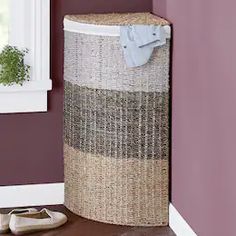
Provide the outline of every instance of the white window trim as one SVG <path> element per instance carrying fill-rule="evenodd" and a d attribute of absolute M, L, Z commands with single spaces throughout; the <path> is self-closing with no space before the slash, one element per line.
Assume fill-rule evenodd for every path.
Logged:
<path fill-rule="evenodd" d="M 0 113 L 33 112 L 43 112 L 47 111 L 47 91 L 52 90 L 52 83 L 50 79 L 50 0 L 9 0 L 11 5 L 10 39 L 9 41 L 10 45 L 16 46 L 19 48 L 29 48 L 29 53 L 26 57 L 25 62 L 31 66 L 31 76 L 30 81 L 25 82 L 23 86 L 18 85 L 8 86 L 0 85 Z"/>

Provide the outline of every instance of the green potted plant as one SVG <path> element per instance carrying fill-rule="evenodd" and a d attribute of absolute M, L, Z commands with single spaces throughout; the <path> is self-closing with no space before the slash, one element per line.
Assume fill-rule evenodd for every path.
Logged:
<path fill-rule="evenodd" d="M 28 53 L 28 49 L 21 50 L 16 47 L 15 47 L 8 45 L 6 46 L 5 46 L 0 54 L 0 84 L 1 84 L 5 86 L 10 86 L 16 84 L 23 85 L 24 82 L 29 80 L 30 76 L 30 66 L 24 63 L 24 58 L 27 53 Z"/>

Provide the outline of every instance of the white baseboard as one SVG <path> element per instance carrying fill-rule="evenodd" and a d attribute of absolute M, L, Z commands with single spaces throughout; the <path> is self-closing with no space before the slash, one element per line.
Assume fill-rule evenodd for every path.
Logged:
<path fill-rule="evenodd" d="M 64 183 L 55 183 L 51 184 L 42 184 L 28 185 L 8 186 L 4 186 L 0 187 L 0 208 L 22 207 L 27 206 L 53 205 L 62 204 L 64 203 Z M 171 203 L 169 209 L 169 224 L 170 228 L 174 231 L 177 236 L 198 236 L 191 228 L 188 224 Z"/>
<path fill-rule="evenodd" d="M 197 236 L 197 234 L 193 231 L 189 225 L 185 220 L 175 208 L 172 204 L 170 204 L 169 209 L 169 225 L 170 227 L 174 232 L 177 236 Z"/>
<path fill-rule="evenodd" d="M 64 183 L 55 183 L 51 184 L 40 184 L 28 185 L 8 186 L 4 186 L 0 187 L 0 208 L 5 208 L 18 207 L 29 206 L 52 205 L 63 204 L 64 202 Z"/>

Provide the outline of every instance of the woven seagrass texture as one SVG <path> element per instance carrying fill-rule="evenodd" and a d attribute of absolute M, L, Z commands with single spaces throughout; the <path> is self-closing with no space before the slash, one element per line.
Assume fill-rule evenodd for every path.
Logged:
<path fill-rule="evenodd" d="M 168 182 L 169 136 L 169 49 L 170 45 L 169 40 L 165 46 L 155 49 L 151 59 L 146 65 L 135 68 L 128 68 L 125 63 L 118 37 L 96 36 L 70 32 L 65 32 L 65 68 L 64 135 L 65 179 L 65 204 L 72 212 L 87 218 L 108 223 L 137 226 L 162 226 L 168 224 Z M 127 24 L 127 21 L 134 23 L 138 15 L 117 15 L 98 16 L 97 22 L 108 21 L 112 24 Z M 76 17 L 75 21 L 86 22 L 95 18 L 91 16 Z M 150 24 L 145 13 L 139 20 L 146 19 L 146 23 Z"/>
<path fill-rule="evenodd" d="M 64 76 L 65 80 L 70 81 L 79 85 L 91 88 L 125 91 L 168 92 L 169 90 L 169 51 L 170 43 L 168 39 L 167 44 L 162 47 L 155 48 L 153 55 L 149 62 L 142 66 L 134 68 L 127 68 L 123 55 L 122 49 L 120 44 L 119 37 L 111 37 L 81 34 L 70 32 L 65 32 L 66 43 L 65 48 L 65 74 Z"/>
<path fill-rule="evenodd" d="M 132 25 L 136 24 L 149 25 L 169 25 L 168 21 L 162 18 L 147 12 L 143 12 L 139 13 L 120 13 L 100 14 L 90 14 L 82 15 L 84 14 L 78 15 L 68 15 L 65 17 L 66 19 L 82 23 L 94 24 L 99 25 Z"/>
<path fill-rule="evenodd" d="M 169 152 L 169 94 L 165 92 L 125 92 L 110 90 L 92 89 L 85 87 L 81 87 L 66 81 L 65 84 L 65 142 L 69 145 L 80 150 L 80 151 L 103 155 L 107 157 L 120 158 L 157 159 L 167 159 Z"/>
<path fill-rule="evenodd" d="M 87 218 L 113 224 L 137 226 L 166 226 L 168 223 L 168 160 L 159 160 L 115 159 L 98 155 L 82 152 L 65 144 L 64 148 L 65 164 L 65 204 L 68 209 L 77 214 Z"/>

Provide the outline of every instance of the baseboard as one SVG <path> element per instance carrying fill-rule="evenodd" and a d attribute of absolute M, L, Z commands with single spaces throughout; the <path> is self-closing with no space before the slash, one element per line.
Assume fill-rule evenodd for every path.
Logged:
<path fill-rule="evenodd" d="M 170 204 L 169 209 L 169 224 L 170 228 L 174 231 L 177 236 L 197 236 L 197 235 L 191 228 L 185 220 L 175 208 L 172 204 Z"/>
<path fill-rule="evenodd" d="M 51 205 L 63 204 L 64 202 L 64 183 L 55 183 L 51 184 L 40 184 L 28 185 L 8 186 L 4 186 L 0 187 L 0 208 L 4 208 L 19 207 L 28 206 Z"/>

